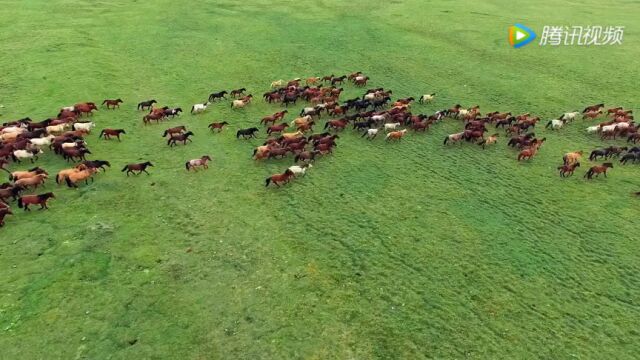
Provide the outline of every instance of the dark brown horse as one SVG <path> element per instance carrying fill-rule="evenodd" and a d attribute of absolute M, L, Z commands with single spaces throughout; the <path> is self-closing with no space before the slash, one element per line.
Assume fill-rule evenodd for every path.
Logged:
<path fill-rule="evenodd" d="M 275 124 L 275 122 L 279 120 L 284 118 L 285 114 L 289 111 L 285 109 L 285 110 L 278 112 L 277 112 L 272 115 L 263 117 L 260 122 L 260 124 L 264 124 L 267 125 L 270 123 Z"/>
<path fill-rule="evenodd" d="M 273 133 L 280 133 L 286 129 L 290 125 L 285 122 L 284 122 L 279 125 L 275 125 L 271 126 L 267 129 L 267 135 L 271 135 Z"/>
<path fill-rule="evenodd" d="M 241 89 L 236 89 L 231 91 L 230 94 L 230 96 L 235 98 L 236 97 L 242 96 L 246 90 L 246 88 L 239 88 Z"/>
<path fill-rule="evenodd" d="M 179 134 L 187 131 L 185 126 L 178 126 L 176 127 L 170 128 L 164 131 L 162 137 L 166 137 L 167 135 L 171 136 L 175 134 Z"/>
<path fill-rule="evenodd" d="M 189 131 L 185 133 L 176 134 L 172 134 L 169 139 L 167 143 L 167 145 L 172 146 L 170 147 L 176 146 L 178 141 L 184 142 L 183 143 L 183 145 L 186 145 L 187 141 L 192 142 L 192 141 L 189 136 L 194 136 L 194 132 Z"/>
<path fill-rule="evenodd" d="M 5 223 L 4 220 L 7 215 L 13 215 L 13 213 L 9 207 L 2 207 L 4 208 L 0 208 L 0 227 L 3 227 Z"/>
<path fill-rule="evenodd" d="M 102 106 L 106 104 L 107 109 L 109 109 L 111 106 L 113 110 L 114 109 L 117 107 L 119 108 L 120 107 L 120 103 L 124 103 L 123 102 L 120 98 L 116 99 L 110 100 L 112 99 L 107 99 L 102 102 Z"/>
<path fill-rule="evenodd" d="M 149 100 L 138 103 L 137 108 L 138 110 L 142 110 L 149 109 L 154 105 L 152 104 L 156 104 L 157 102 L 154 98 L 153 100 Z"/>
<path fill-rule="evenodd" d="M 287 169 L 284 173 L 280 174 L 275 174 L 265 179 L 265 187 L 266 187 L 271 183 L 275 184 L 278 187 L 280 187 L 280 184 L 285 184 L 289 182 L 290 180 L 294 175 L 294 174 L 291 170 Z"/>
<path fill-rule="evenodd" d="M 154 113 L 156 112 L 144 116 L 143 119 L 143 123 L 146 125 L 152 121 L 156 121 L 157 123 L 165 117 L 164 111 L 158 113 Z"/>
<path fill-rule="evenodd" d="M 93 110 L 99 111 L 98 110 L 97 106 L 93 103 L 82 103 L 80 104 L 76 104 L 75 106 L 75 110 L 77 114 L 81 115 L 85 114 L 89 115 L 93 115 Z"/>
<path fill-rule="evenodd" d="M 121 172 L 125 172 L 126 170 L 126 174 L 128 177 L 131 172 L 135 175 L 139 175 L 143 172 L 147 174 L 148 175 L 150 175 L 146 170 L 147 167 L 153 167 L 153 164 L 148 161 L 143 163 L 138 163 L 125 165 Z M 135 173 L 137 170 L 137 174 Z"/>
<path fill-rule="evenodd" d="M 104 137 L 105 140 L 111 140 L 109 139 L 114 136 L 119 140 L 117 141 L 121 141 L 120 136 L 122 134 L 126 134 L 126 131 L 123 129 L 112 129 L 106 128 L 108 129 L 103 129 L 99 135 L 99 138 Z"/>
<path fill-rule="evenodd" d="M 37 195 L 29 195 L 21 196 L 18 200 L 18 208 L 24 208 L 24 211 L 32 211 L 29 209 L 29 205 L 39 205 L 41 206 L 40 210 L 48 209 L 47 202 L 50 198 L 55 198 L 55 195 L 51 192 Z"/>
<path fill-rule="evenodd" d="M 577 167 L 580 167 L 580 162 L 575 162 L 577 163 L 562 165 L 558 167 L 557 168 L 561 177 L 567 177 L 572 176 L 574 172 Z"/>

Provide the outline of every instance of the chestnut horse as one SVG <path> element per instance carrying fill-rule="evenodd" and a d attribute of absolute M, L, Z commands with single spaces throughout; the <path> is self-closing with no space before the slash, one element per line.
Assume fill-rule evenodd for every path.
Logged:
<path fill-rule="evenodd" d="M 185 126 L 178 126 L 176 127 L 170 128 L 164 131 L 162 137 L 166 137 L 168 134 L 171 138 L 174 134 L 179 134 L 187 131 Z"/>
<path fill-rule="evenodd" d="M 266 187 L 271 183 L 275 184 L 279 188 L 281 183 L 284 184 L 289 183 L 290 179 L 294 176 L 294 174 L 291 170 L 287 169 L 284 173 L 280 174 L 275 174 L 265 179 L 265 187 Z"/>
<path fill-rule="evenodd" d="M 41 206 L 40 210 L 49 209 L 47 205 L 47 201 L 52 198 L 55 198 L 55 195 L 51 192 L 37 195 L 29 195 L 21 196 L 18 200 L 18 208 L 24 208 L 24 211 L 32 211 L 29 209 L 29 205 L 39 205 Z"/>
<path fill-rule="evenodd" d="M 220 132 L 222 131 L 224 126 L 229 124 L 228 123 L 227 121 L 222 121 L 224 122 L 215 122 L 208 125 L 208 129 L 209 127 L 211 131 L 214 131 L 214 129 L 217 129 L 219 133 Z"/>
<path fill-rule="evenodd" d="M 557 169 L 561 171 L 559 173 L 561 177 L 567 177 L 572 176 L 574 172 L 577 167 L 580 167 L 580 162 L 575 162 L 577 163 L 569 164 L 565 164 L 561 166 L 557 167 Z"/>

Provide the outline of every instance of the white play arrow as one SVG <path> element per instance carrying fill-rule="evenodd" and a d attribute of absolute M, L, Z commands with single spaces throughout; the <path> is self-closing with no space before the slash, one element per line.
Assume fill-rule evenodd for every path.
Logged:
<path fill-rule="evenodd" d="M 528 35 L 520 31 L 516 31 L 516 40 L 520 40 L 526 37 Z"/>

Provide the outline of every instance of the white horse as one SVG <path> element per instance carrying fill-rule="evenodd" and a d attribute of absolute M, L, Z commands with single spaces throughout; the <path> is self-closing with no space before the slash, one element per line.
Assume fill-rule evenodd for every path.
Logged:
<path fill-rule="evenodd" d="M 42 148 L 42 147 L 51 145 L 52 141 L 55 137 L 56 136 L 50 135 L 47 136 L 42 138 L 33 138 L 28 141 L 33 145 L 38 148 Z"/>
<path fill-rule="evenodd" d="M 385 132 L 389 132 L 388 131 L 397 129 L 401 124 L 398 122 L 394 123 L 390 123 L 384 124 L 384 126 Z"/>
<path fill-rule="evenodd" d="M 569 112 L 562 114 L 559 118 L 559 120 L 565 120 L 569 122 L 570 122 L 576 119 L 580 113 L 581 112 Z"/>
<path fill-rule="evenodd" d="M 305 164 L 300 166 L 296 165 L 292 166 L 288 168 L 292 173 L 293 171 L 294 176 L 300 176 L 300 175 L 304 176 L 306 175 L 306 171 L 312 167 L 314 166 L 310 164 Z"/>
<path fill-rule="evenodd" d="M 48 126 L 45 129 L 48 135 L 49 134 L 59 134 L 63 132 L 67 129 L 68 124 L 58 124 L 60 125 Z"/>
<path fill-rule="evenodd" d="M 42 154 L 44 152 L 40 149 L 35 149 L 33 150 L 16 150 L 13 152 L 13 156 L 15 161 L 19 162 L 24 159 L 29 159 L 33 164 L 34 158 L 38 160 L 38 154 Z"/>
<path fill-rule="evenodd" d="M 367 131 L 360 137 L 364 137 L 366 136 L 368 140 L 370 140 L 374 139 L 377 135 L 379 131 L 379 129 L 375 128 L 370 128 L 372 129 L 367 129 Z"/>
<path fill-rule="evenodd" d="M 603 133 L 607 133 L 614 132 L 616 129 L 618 125 L 619 124 L 611 124 L 613 125 L 602 126 L 600 130 Z"/>
<path fill-rule="evenodd" d="M 379 115 L 375 115 L 371 116 L 371 120 L 377 123 L 380 123 L 386 121 L 389 117 L 389 115 L 385 113 L 386 114 Z"/>
<path fill-rule="evenodd" d="M 63 107 L 62 106 L 61 111 L 67 111 L 71 112 L 75 111 L 75 106 L 65 106 L 67 107 Z"/>
<path fill-rule="evenodd" d="M 435 97 L 436 93 L 431 93 L 433 94 L 428 94 L 422 95 L 419 99 L 419 103 L 430 103 Z"/>
<path fill-rule="evenodd" d="M 621 123 L 617 123 L 616 126 L 617 129 L 625 129 L 629 128 L 630 124 L 629 122 L 619 122 Z"/>
<path fill-rule="evenodd" d="M 63 149 L 76 148 L 81 145 L 84 146 L 86 146 L 86 142 L 84 141 L 76 141 L 74 142 L 66 142 L 61 144 L 61 148 Z"/>
<path fill-rule="evenodd" d="M 10 127 L 6 127 L 1 130 L 0 129 L 0 134 L 15 133 L 22 133 L 26 131 L 27 129 L 22 127 L 16 126 L 8 126 Z"/>
<path fill-rule="evenodd" d="M 208 100 L 207 102 L 200 104 L 194 104 L 191 109 L 191 113 L 194 114 L 196 114 L 204 112 L 211 103 Z"/>
<path fill-rule="evenodd" d="M 561 128 L 566 124 L 567 120 L 563 119 L 562 120 L 552 119 L 554 120 L 550 120 L 545 127 L 545 128 L 549 128 L 550 126 L 553 130 L 557 130 Z"/>
<path fill-rule="evenodd" d="M 587 133 L 590 134 L 599 132 L 601 129 L 602 128 L 598 125 L 596 126 L 591 126 L 586 129 Z"/>
<path fill-rule="evenodd" d="M 73 129 L 76 130 L 86 130 L 89 134 L 91 131 L 91 129 L 95 127 L 95 123 L 93 122 L 90 122 L 86 123 L 77 123 L 73 124 Z"/>
<path fill-rule="evenodd" d="M 279 80 L 278 80 L 271 82 L 271 88 L 276 88 L 283 87 L 285 85 L 285 81 L 281 79 Z"/>

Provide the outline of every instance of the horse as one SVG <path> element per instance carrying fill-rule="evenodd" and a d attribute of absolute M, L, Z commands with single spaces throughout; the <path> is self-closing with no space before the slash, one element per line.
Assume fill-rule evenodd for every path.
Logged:
<path fill-rule="evenodd" d="M 239 88 L 241 89 L 236 89 L 231 91 L 230 94 L 230 96 L 235 98 L 239 96 L 242 96 L 246 90 L 246 88 Z"/>
<path fill-rule="evenodd" d="M 278 112 L 275 113 L 271 115 L 263 117 L 260 122 L 260 124 L 268 125 L 270 123 L 275 124 L 275 122 L 279 120 L 284 118 L 285 114 L 289 111 L 285 109 L 285 110 Z"/>
<path fill-rule="evenodd" d="M 102 170 L 106 172 L 106 170 L 105 166 L 107 167 L 111 167 L 110 163 L 109 161 L 101 160 L 85 160 L 80 164 L 75 167 L 77 168 L 83 166 L 85 166 L 89 168 L 93 168 L 97 170 Z"/>
<path fill-rule="evenodd" d="M 387 134 L 385 138 L 385 141 L 396 140 L 400 141 L 404 136 L 407 132 L 407 129 L 405 129 L 398 131 L 394 131 Z"/>
<path fill-rule="evenodd" d="M 93 115 L 93 110 L 99 111 L 98 110 L 98 109 L 94 103 L 82 103 L 84 104 L 79 104 L 75 105 L 75 110 L 76 114 L 82 115 L 83 114 Z"/>
<path fill-rule="evenodd" d="M 563 119 L 560 120 L 554 119 L 552 120 L 551 120 L 546 124 L 545 128 L 547 128 L 551 127 L 553 131 L 554 130 L 557 130 L 561 128 L 566 124 L 567 120 Z"/>
<path fill-rule="evenodd" d="M 164 131 L 162 137 L 166 137 L 169 135 L 170 137 L 175 134 L 179 134 L 185 132 L 186 132 L 186 127 L 183 125 L 175 127 L 171 128 L 170 128 Z"/>
<path fill-rule="evenodd" d="M 601 115 L 602 113 L 601 109 L 596 111 L 590 111 L 583 114 L 583 119 L 589 118 L 590 119 L 594 119 Z"/>
<path fill-rule="evenodd" d="M 294 176 L 294 174 L 291 170 L 287 169 L 284 173 L 280 174 L 276 174 L 272 175 L 265 180 L 265 187 L 268 187 L 269 184 L 272 183 L 279 187 L 280 187 L 281 182 L 283 184 L 289 183 L 290 179 Z"/>
<path fill-rule="evenodd" d="M 379 129 L 375 128 L 369 128 L 371 129 L 367 129 L 367 131 L 363 133 L 364 134 L 360 137 L 367 137 L 367 140 L 373 140 L 377 135 L 379 131 Z"/>
<path fill-rule="evenodd" d="M 157 123 L 165 117 L 164 111 L 160 113 L 153 113 L 146 115 L 143 118 L 143 122 L 145 126 L 153 120 L 157 121 L 155 122 Z"/>
<path fill-rule="evenodd" d="M 604 104 L 602 102 L 601 104 L 591 105 L 593 106 L 588 106 L 581 112 L 584 113 L 595 111 L 601 111 L 602 108 L 604 108 Z"/>
<path fill-rule="evenodd" d="M 290 125 L 285 122 L 284 122 L 279 125 L 275 125 L 271 126 L 267 129 L 267 135 L 271 135 L 273 133 L 280 133 L 286 129 Z"/>
<path fill-rule="evenodd" d="M 206 155 L 205 155 L 198 159 L 194 159 L 190 160 L 185 163 L 186 170 L 189 171 L 192 169 L 196 172 L 198 167 L 201 167 L 205 169 L 208 169 L 208 162 L 212 160 L 210 156 Z"/>
<path fill-rule="evenodd" d="M 611 146 L 605 149 L 608 151 L 607 158 L 610 158 L 615 156 L 619 156 L 623 151 L 627 151 L 629 149 L 626 147 Z"/>
<path fill-rule="evenodd" d="M 204 112 L 211 103 L 212 102 L 207 101 L 207 102 L 200 104 L 194 104 L 191 109 L 191 114 L 198 114 Z"/>
<path fill-rule="evenodd" d="M 86 160 L 85 155 L 88 154 L 92 154 L 91 151 L 86 148 L 63 148 L 62 151 L 63 158 L 68 162 L 70 160 L 74 162 L 75 162 L 77 157 L 77 161 L 84 160 Z"/>
<path fill-rule="evenodd" d="M 32 211 L 29 209 L 29 205 L 39 205 L 41 206 L 40 210 L 49 209 L 47 203 L 48 199 L 55 198 L 55 195 L 51 192 L 37 195 L 29 195 L 21 196 L 18 200 L 18 208 L 24 208 L 24 211 Z"/>
<path fill-rule="evenodd" d="M 255 137 L 256 137 L 255 133 L 259 132 L 259 129 L 255 127 L 250 127 L 252 128 L 242 129 L 238 130 L 236 134 L 236 138 L 239 139 L 241 135 L 244 139 Z"/>
<path fill-rule="evenodd" d="M 306 79 L 305 82 L 306 85 L 314 85 L 319 83 L 321 79 L 320 77 L 310 77 Z"/>
<path fill-rule="evenodd" d="M 580 113 L 581 112 L 576 111 L 574 112 L 570 112 L 564 113 L 557 119 L 560 120 L 565 120 L 568 122 L 575 120 Z"/>
<path fill-rule="evenodd" d="M 188 131 L 184 133 L 175 134 L 171 134 L 169 140 L 168 138 L 167 144 L 171 147 L 176 146 L 178 141 L 182 141 L 184 146 L 185 144 L 186 146 L 187 141 L 192 142 L 192 141 L 189 136 L 194 136 L 194 134 L 192 131 Z"/>
<path fill-rule="evenodd" d="M 36 147 L 41 149 L 42 148 L 46 146 L 50 146 L 55 136 L 51 135 L 48 135 L 48 136 L 40 138 L 33 138 L 29 139 L 29 143 Z"/>
<path fill-rule="evenodd" d="M 611 163 L 603 163 L 602 165 L 596 166 L 591 167 L 584 176 L 584 177 L 588 179 L 592 179 L 594 174 L 598 178 L 599 174 L 603 173 L 605 178 L 607 177 L 607 171 L 609 168 L 613 168 L 613 164 Z"/>
<path fill-rule="evenodd" d="M 463 138 L 464 132 L 461 132 L 452 134 L 446 136 L 443 142 L 443 145 L 445 145 L 449 142 L 458 142 L 462 140 Z"/>
<path fill-rule="evenodd" d="M 120 98 L 112 100 L 110 99 L 105 99 L 102 103 L 101 105 L 105 105 L 106 104 L 107 109 L 109 109 L 111 105 L 112 109 L 115 109 L 117 106 L 118 108 L 120 107 L 120 103 L 123 103 L 123 99 L 122 101 Z"/>
<path fill-rule="evenodd" d="M 307 164 L 299 165 L 294 165 L 289 167 L 288 170 L 289 170 L 293 173 L 295 177 L 302 175 L 302 176 L 306 176 L 306 171 L 314 166 L 311 164 L 305 163 Z"/>
<path fill-rule="evenodd" d="M 147 161 L 143 163 L 134 163 L 123 166 L 125 167 L 120 171 L 123 172 L 127 171 L 126 172 L 127 178 L 131 172 L 135 175 L 140 175 L 143 171 L 145 174 L 150 175 L 146 170 L 147 167 L 153 167 L 153 166 L 152 162 Z M 136 174 L 135 171 L 139 172 Z"/>
<path fill-rule="evenodd" d="M 4 159 L 0 159 L 0 170 L 2 170 L 10 174 L 12 173 L 5 167 L 10 163 L 8 161 Z"/>
<path fill-rule="evenodd" d="M 214 129 L 217 129 L 219 133 L 220 132 L 223 130 L 224 126 L 230 124 L 226 121 L 221 121 L 223 122 L 214 122 L 208 125 L 208 127 L 213 133 Z"/>
<path fill-rule="evenodd" d="M 384 124 L 384 128 L 385 132 L 389 132 L 391 130 L 396 130 L 401 124 L 398 122 L 394 122 L 396 123 L 390 123 Z"/>
<path fill-rule="evenodd" d="M 72 168 L 64 169 L 63 169 L 58 172 L 55 178 L 55 180 L 57 184 L 61 184 L 64 179 L 70 174 L 80 171 L 88 169 L 89 167 L 83 164 L 80 164 Z"/>
<path fill-rule="evenodd" d="M 48 177 L 48 175 L 44 173 L 40 174 L 38 174 L 31 177 L 23 178 L 18 180 L 14 182 L 14 185 L 19 187 L 25 189 L 32 187 L 35 189 L 39 186 L 44 184 L 45 181 Z"/>
<path fill-rule="evenodd" d="M 77 183 L 84 180 L 88 186 L 88 180 L 90 177 L 93 183 L 94 180 L 92 176 L 98 171 L 94 168 L 87 168 L 85 169 L 70 173 L 66 175 L 65 180 L 68 187 L 73 188 L 78 188 Z"/>
<path fill-rule="evenodd" d="M 249 104 L 249 101 L 246 101 L 242 99 L 238 99 L 240 100 L 236 100 L 232 101 L 231 106 L 232 109 L 244 108 L 245 106 Z"/>
<path fill-rule="evenodd" d="M 121 141 L 120 136 L 122 134 L 126 134 L 126 131 L 123 129 L 112 129 L 108 128 L 102 130 L 99 135 L 99 138 L 103 137 L 106 140 L 110 140 L 111 137 L 114 136 L 119 140 L 117 141 Z"/>
<path fill-rule="evenodd" d="M 8 184 L 8 186 L 6 187 L 0 187 L 0 200 L 6 202 L 10 198 L 12 198 L 15 202 L 22 191 L 24 191 L 24 188 L 14 185 Z"/>
<path fill-rule="evenodd" d="M 563 161 L 565 165 L 570 165 L 575 163 L 579 161 L 583 155 L 583 151 L 581 150 L 579 151 L 578 151 L 567 153 L 563 156 Z"/>
<path fill-rule="evenodd" d="M 497 141 L 499 134 L 496 133 L 481 141 L 478 144 L 480 147 L 481 145 L 484 150 L 486 145 L 495 144 Z"/>
<path fill-rule="evenodd" d="M 171 116 L 173 119 L 175 116 L 179 116 L 182 111 L 183 113 L 183 110 L 179 107 L 177 108 L 167 108 L 163 110 L 164 116 L 166 117 Z"/>
<path fill-rule="evenodd" d="M 640 152 L 631 152 L 631 151 L 624 155 L 623 155 L 621 159 L 620 160 L 621 164 L 625 165 L 628 161 L 632 161 L 634 163 L 638 160 L 640 160 Z"/>
<path fill-rule="evenodd" d="M 609 151 L 606 149 L 596 149 L 591 152 L 589 158 L 590 161 L 594 161 L 598 159 L 599 156 L 601 156 L 605 158 L 607 158 L 609 154 Z"/>
<path fill-rule="evenodd" d="M 337 131 L 338 130 L 344 130 L 344 128 L 348 125 L 348 121 L 345 119 L 339 119 L 337 120 L 330 120 L 325 123 L 324 129 L 328 129 L 329 128 Z"/>
<path fill-rule="evenodd" d="M 425 94 L 420 97 L 418 101 L 420 104 L 432 102 L 436 95 L 436 93 L 431 93 L 433 94 Z"/>
<path fill-rule="evenodd" d="M 156 104 L 157 102 L 154 98 L 153 100 L 149 100 L 138 103 L 137 108 L 137 110 L 142 110 L 149 109 L 154 105 L 152 104 Z"/>
<path fill-rule="evenodd" d="M 44 152 L 40 149 L 35 148 L 37 149 L 23 150 L 17 150 L 13 151 L 11 155 L 13 160 L 14 161 L 20 163 L 22 159 L 23 160 L 25 159 L 29 159 L 32 164 L 35 160 L 33 159 L 38 160 L 38 155 L 43 153 Z"/>
<path fill-rule="evenodd" d="M 285 81 L 281 79 L 280 80 L 272 81 L 270 85 L 271 88 L 280 88 L 284 86 L 285 85 Z"/>
<path fill-rule="evenodd" d="M 221 91 L 219 92 L 215 92 L 210 94 L 208 100 L 210 101 L 208 102 L 213 102 L 217 99 L 226 99 L 225 95 L 229 93 L 226 91 Z"/>
<path fill-rule="evenodd" d="M 46 174 L 48 175 L 47 171 L 39 167 L 35 167 L 26 171 L 18 171 L 10 172 L 9 179 L 11 181 L 16 181 L 25 178 L 29 178 L 35 176 L 39 174 Z"/>
<path fill-rule="evenodd" d="M 2 227 L 5 225 L 5 221 L 4 220 L 7 215 L 13 215 L 13 213 L 9 207 L 5 207 L 0 209 L 0 227 Z"/>
<path fill-rule="evenodd" d="M 517 159 L 518 161 L 531 159 L 537 152 L 541 146 L 542 144 L 546 139 L 543 138 L 542 140 L 535 140 L 529 148 L 524 149 L 518 154 Z"/>
<path fill-rule="evenodd" d="M 574 172 L 577 167 L 580 167 L 580 162 L 577 162 L 573 164 L 565 164 L 558 167 L 557 168 L 561 177 L 567 177 L 572 176 Z"/>
<path fill-rule="evenodd" d="M 363 87 L 367 85 L 368 80 L 370 80 L 371 79 L 367 76 L 359 76 L 354 79 L 354 85 L 358 87 Z"/>
<path fill-rule="evenodd" d="M 330 80 L 331 85 L 342 84 L 347 77 L 347 75 L 342 75 L 344 76 L 334 77 Z"/>
<path fill-rule="evenodd" d="M 308 162 L 314 161 L 317 154 L 319 154 L 319 151 L 313 150 L 315 151 L 303 151 L 297 154 L 294 158 L 294 162 L 297 163 L 301 161 Z"/>
<path fill-rule="evenodd" d="M 297 132 L 289 133 L 283 133 L 281 137 L 285 140 L 290 139 L 288 140 L 295 139 L 302 137 L 303 133 L 299 131 L 295 131 Z"/>

